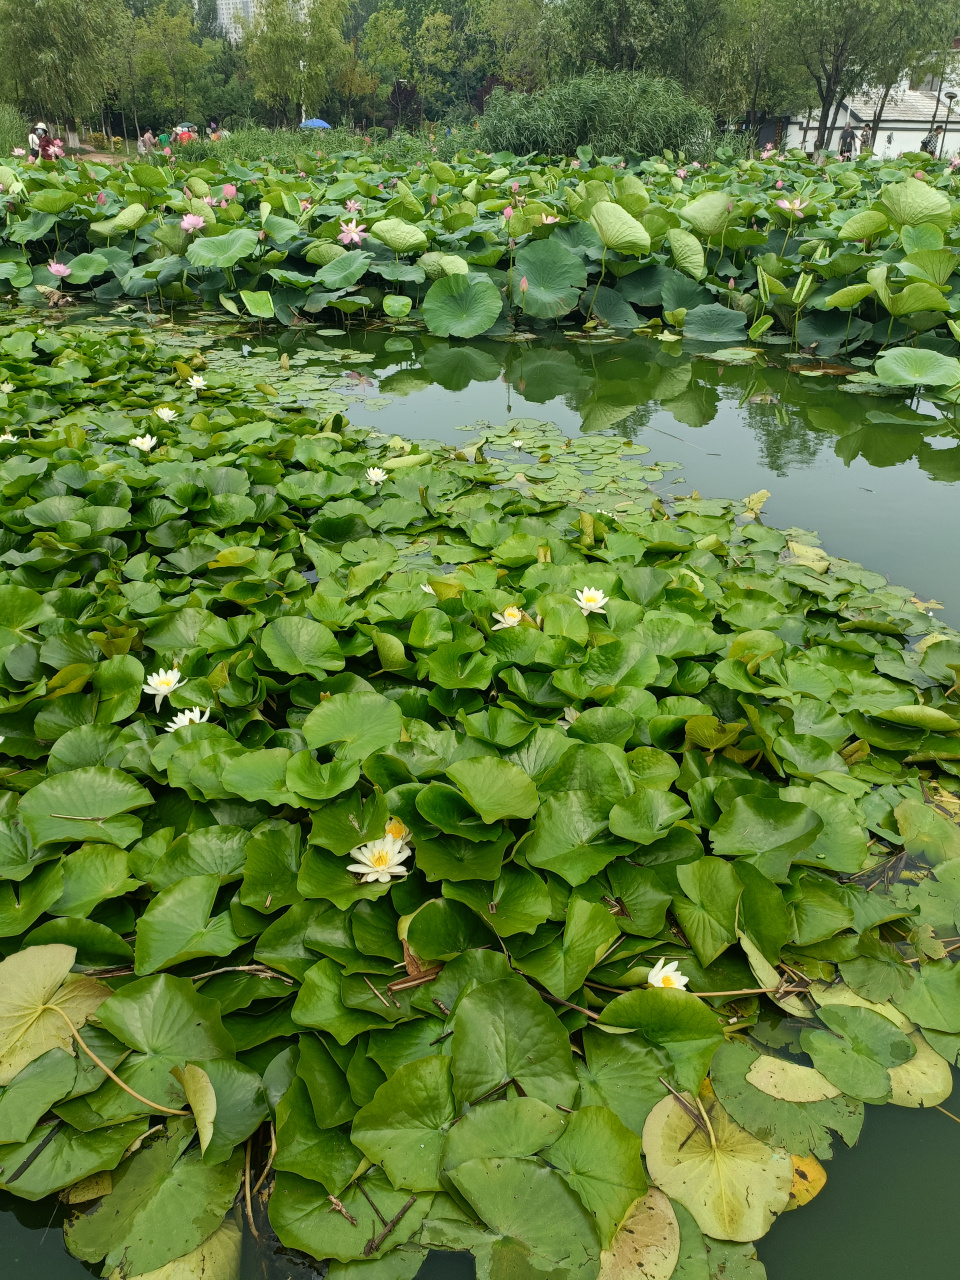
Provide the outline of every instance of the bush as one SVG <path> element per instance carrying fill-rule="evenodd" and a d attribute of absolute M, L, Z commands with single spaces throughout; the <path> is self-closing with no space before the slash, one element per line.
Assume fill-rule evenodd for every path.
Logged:
<path fill-rule="evenodd" d="M 377 128 L 373 135 L 342 126 L 326 130 L 272 130 L 256 127 L 237 129 L 227 138 L 217 142 L 201 139 L 176 149 L 176 155 L 186 163 L 201 163 L 210 156 L 221 161 L 257 162 L 264 158 L 281 167 L 292 168 L 298 166 L 298 155 L 314 155 L 321 150 L 326 157 L 345 154 L 368 155 L 392 168 L 404 168 L 420 160 L 439 159 L 449 161 L 463 146 L 477 146 L 476 131 L 458 126 L 448 137 L 443 126 L 437 125 L 432 139 L 429 132 L 411 134 L 399 129 L 390 138 L 382 128 Z M 371 137 L 371 143 L 365 143 L 365 137 Z"/>
<path fill-rule="evenodd" d="M 572 78 L 532 94 L 493 90 L 480 123 L 479 144 L 491 151 L 510 151 L 518 155 L 537 153 L 571 156 L 580 145 L 590 145 L 598 155 L 617 155 L 633 151 L 645 156 L 659 154 L 666 148 L 697 154 L 709 145 L 712 128 L 710 112 L 685 96 L 677 82 L 624 72 L 592 72 L 584 76 Z"/>
<path fill-rule="evenodd" d="M 19 110 L 14 107 L 0 102 L 0 155 L 9 156 L 15 147 L 26 148 L 29 130 L 29 123 Z"/>

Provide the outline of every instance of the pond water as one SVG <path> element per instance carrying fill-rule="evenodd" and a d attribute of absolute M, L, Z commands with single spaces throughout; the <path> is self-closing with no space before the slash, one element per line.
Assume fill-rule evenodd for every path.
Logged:
<path fill-rule="evenodd" d="M 418 335 L 354 330 L 347 335 L 286 332 L 278 337 L 225 336 L 209 349 L 220 359 L 298 357 L 297 367 L 337 371 L 336 390 L 350 419 L 389 434 L 466 443 L 471 435 L 457 428 L 527 419 L 554 422 L 567 436 L 610 430 L 650 449 L 643 463 L 675 463 L 654 486 L 663 496 L 698 490 L 703 497 L 743 497 L 763 488 L 771 491 L 763 519 L 779 528 L 815 531 L 828 552 L 860 562 L 944 606 L 940 618 L 960 626 L 960 538 L 956 504 L 960 470 L 960 432 L 952 408 L 902 396 L 866 395 L 840 389 L 841 380 L 772 346 L 768 356 L 748 365 L 726 364 L 707 353 L 677 352 L 644 337 L 586 343 L 557 338 L 532 344 L 490 341 L 453 343 Z M 870 1107 L 859 1146 L 849 1152 L 838 1142 L 824 1194 L 800 1212 L 784 1216 L 759 1246 L 771 1280 L 899 1280 L 903 1275 L 944 1273 L 944 1259 L 960 1255 L 960 1222 L 954 1204 L 960 1169 L 960 1132 L 956 1121 L 940 1111 L 916 1112 L 894 1107 Z M 8 1273 L 44 1280 L 73 1280 L 95 1271 L 65 1253 L 60 1227 L 65 1212 L 58 1202 L 29 1204 L 0 1192 L 0 1247 Z M 309 1280 L 313 1267 L 246 1237 L 242 1280 Z M 474 1273 L 470 1257 L 434 1254 L 426 1262 L 420 1280 L 468 1280 Z M 346 347 L 351 351 L 341 362 L 331 356 Z"/>

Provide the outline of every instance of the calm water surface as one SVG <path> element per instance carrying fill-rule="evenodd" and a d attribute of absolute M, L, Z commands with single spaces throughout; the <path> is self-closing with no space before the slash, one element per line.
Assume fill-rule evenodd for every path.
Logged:
<path fill-rule="evenodd" d="M 356 331 L 342 337 L 288 333 L 258 345 L 290 353 L 349 347 L 370 356 L 348 388 L 350 420 L 406 437 L 466 441 L 461 426 L 526 418 L 555 422 L 567 435 L 611 430 L 651 449 L 647 461 L 677 461 L 683 465 L 655 486 L 661 494 L 700 492 L 703 497 L 742 497 L 765 487 L 772 492 L 763 517 L 778 527 L 815 531 L 828 552 L 860 562 L 946 607 L 938 616 L 960 626 L 960 434 L 952 408 L 901 396 L 856 395 L 839 389 L 837 376 L 812 377 L 788 366 L 797 362 L 774 347 L 767 362 L 746 366 L 725 365 L 705 352 L 672 354 L 644 338 L 585 345 L 557 338 L 531 345 L 486 341 L 466 343 Z M 960 1125 L 940 1111 L 920 1111 L 870 1106 L 860 1143 L 850 1151 L 837 1142 L 825 1190 L 811 1205 L 783 1217 L 758 1247 L 770 1280 L 902 1280 L 906 1276 L 953 1276 L 960 1256 L 960 1215 L 956 1211 L 956 1189 L 960 1180 Z M 28 1204 L 0 1192 L 0 1252 L 3 1274 L 39 1280 L 75 1280 L 96 1272 L 67 1255 L 62 1244 L 60 1204 Z M 310 1280 L 314 1268 L 246 1239 L 242 1280 Z M 436 1254 L 427 1259 L 420 1280 L 469 1280 L 474 1272 L 469 1258 Z M 960 1113 L 956 1098 L 946 1106 Z"/>

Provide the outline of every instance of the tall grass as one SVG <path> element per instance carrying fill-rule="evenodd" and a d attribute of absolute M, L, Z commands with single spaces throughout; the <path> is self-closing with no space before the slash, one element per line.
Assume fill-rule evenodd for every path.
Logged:
<path fill-rule="evenodd" d="M 0 156 L 10 156 L 14 147 L 26 148 L 29 129 L 29 123 L 16 107 L 0 102 Z"/>
<path fill-rule="evenodd" d="M 499 88 L 490 95 L 480 122 L 479 141 L 486 150 L 561 155 L 572 155 L 578 146 L 590 145 L 597 155 L 623 155 L 632 151 L 648 157 L 669 148 L 695 155 L 709 146 L 713 123 L 709 111 L 685 96 L 677 82 L 624 72 L 592 72 L 557 83 L 537 93 L 506 92 Z"/>

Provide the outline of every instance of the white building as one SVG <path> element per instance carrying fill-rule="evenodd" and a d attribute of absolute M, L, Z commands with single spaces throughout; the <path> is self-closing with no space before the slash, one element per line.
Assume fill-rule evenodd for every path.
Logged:
<path fill-rule="evenodd" d="M 217 0 L 218 22 L 226 38 L 234 42 L 238 41 L 242 35 L 242 20 L 251 21 L 253 17 L 254 5 L 254 0 Z"/>
<path fill-rule="evenodd" d="M 936 123 L 945 126 L 945 137 L 941 154 L 944 158 L 952 157 L 960 151 L 960 99 L 953 88 L 943 84 L 939 91 L 932 89 L 913 89 L 900 85 L 891 92 L 884 106 L 876 138 L 875 153 L 880 158 L 894 157 L 902 152 L 919 150 L 921 141 Z M 862 126 L 874 120 L 880 96 L 878 92 L 873 91 L 843 100 L 829 150 L 837 150 L 840 131 L 849 119 L 859 137 Z M 781 147 L 789 148 L 796 147 L 812 153 L 817 135 L 818 116 L 815 112 L 809 119 L 804 116 L 791 118 L 781 138 Z M 953 94 L 954 100 L 952 108 L 948 94 Z"/>

